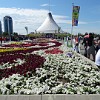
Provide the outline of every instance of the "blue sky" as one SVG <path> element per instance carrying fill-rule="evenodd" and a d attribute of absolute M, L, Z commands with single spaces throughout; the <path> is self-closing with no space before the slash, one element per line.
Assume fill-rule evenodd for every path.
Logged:
<path fill-rule="evenodd" d="M 79 24 L 79 25 L 74 27 L 73 32 L 74 33 L 76 34 L 80 32 L 84 34 L 86 32 L 91 32 L 100 33 L 100 0 L 50 0 L 51 7 L 51 11 L 55 20 L 57 23 L 62 29 L 63 30 L 67 32 L 71 32 L 71 28 L 72 10 L 72 4 L 73 2 L 75 6 L 76 5 L 80 6 Z M 48 12 L 48 6 L 49 0 L 0 0 L 0 19 L 3 25 L 3 17 L 7 15 L 11 16 L 13 18 L 14 26 L 14 31 L 19 33 L 22 34 L 26 34 L 25 28 L 23 27 L 28 26 L 29 32 L 33 32 L 35 30 L 42 24 L 46 17 Z"/>

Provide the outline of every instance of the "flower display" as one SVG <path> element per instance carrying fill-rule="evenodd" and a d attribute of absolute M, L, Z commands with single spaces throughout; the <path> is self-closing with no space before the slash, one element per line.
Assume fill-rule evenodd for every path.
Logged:
<path fill-rule="evenodd" d="M 7 68 L 12 70 L 10 70 L 10 71 L 4 68 L 6 70 L 1 69 L 0 70 L 4 76 L 7 74 L 5 73 L 15 72 L 12 74 L 8 74 L 11 76 L 2 78 L 0 81 L 0 94 L 6 95 L 13 94 L 26 94 L 30 95 L 37 94 L 100 94 L 100 69 L 99 71 L 98 67 L 94 66 L 89 62 L 82 58 L 83 57 L 79 55 L 70 49 L 65 46 L 65 44 L 63 45 L 61 45 L 61 43 L 53 41 L 53 43 L 55 42 L 56 44 L 54 48 L 54 45 L 49 47 L 51 47 L 52 48 L 45 47 L 45 49 L 41 47 L 41 50 L 40 48 L 30 49 L 27 50 L 22 52 L 18 51 L 14 51 L 10 53 L 8 52 L 0 54 L 0 61 L 1 63 L 4 56 L 5 58 L 5 55 L 14 55 L 20 54 L 22 56 L 20 57 L 16 56 L 14 61 L 12 60 L 8 60 L 13 62 L 10 63 L 19 64 L 17 63 L 22 64 L 15 67 Z M 7 66 L 7 60 L 5 60 L 4 62 L 6 65 L 4 66 Z M 12 69 L 10 68 L 16 68 L 16 70 Z M 18 71 L 16 74 L 15 71 L 18 70 Z M 6 58 L 8 59 L 9 56 Z M 12 59 L 12 58 L 13 57 L 9 58 Z M 42 64 L 39 63 L 43 62 L 42 63 Z M 36 68 L 35 69 L 35 70 L 32 69 Z M 5 74 L 5 75 L 3 74 L 4 72 Z M 44 50 L 47 49 L 49 50 Z M 19 58 L 21 59 L 16 59 Z M 32 63 L 34 62 L 35 64 Z"/>
<path fill-rule="evenodd" d="M 11 55 L 13 54 L 6 55 L 6 58 L 4 55 L 0 56 L 0 65 L 1 63 L 0 68 L 0 79 L 2 79 L 4 77 L 9 77 L 9 75 L 12 75 L 18 73 L 22 75 L 26 74 L 28 71 L 32 71 L 36 69 L 38 67 L 39 67 L 44 63 L 45 59 L 42 57 L 37 55 L 27 54 L 29 55 L 24 55 L 19 53 L 18 55 Z"/>
<path fill-rule="evenodd" d="M 49 41 L 47 44 L 45 40 L 45 43 L 43 40 L 43 43 L 39 41 L 39 42 L 28 41 L 26 42 L 22 42 L 18 43 L 20 42 L 13 44 L 15 43 L 7 44 L 3 45 L 1 49 L 0 47 L 1 51 L 1 52 L 5 52 L 9 51 L 7 52 L 12 51 L 13 51 L 17 50 L 15 51 L 20 50 L 18 51 L 23 52 L 25 49 L 25 52 L 31 52 L 36 50 L 40 50 L 43 49 L 41 50 L 46 49 L 54 47 L 57 47 L 61 45 L 62 44 L 56 41 Z M 41 41 L 42 41 L 42 40 L 41 39 Z M 26 49 L 27 49 L 27 50 L 26 51 Z"/>

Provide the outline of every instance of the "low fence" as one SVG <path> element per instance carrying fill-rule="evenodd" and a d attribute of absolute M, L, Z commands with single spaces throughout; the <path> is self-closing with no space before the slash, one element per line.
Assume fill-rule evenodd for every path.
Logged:
<path fill-rule="evenodd" d="M 0 96 L 0 100 L 100 100 L 100 95 L 64 95 L 66 94 L 62 95 L 60 94 L 56 95 L 57 94 L 53 95 L 14 95 L 16 96 L 12 95 L 8 96 L 9 95 L 4 96 Z"/>

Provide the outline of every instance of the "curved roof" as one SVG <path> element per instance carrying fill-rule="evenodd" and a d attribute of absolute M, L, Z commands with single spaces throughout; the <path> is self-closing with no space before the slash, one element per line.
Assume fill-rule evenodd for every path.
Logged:
<path fill-rule="evenodd" d="M 48 15 L 44 22 L 36 31 L 42 33 L 58 33 L 59 27 L 54 20 L 51 13 L 48 13 Z"/>

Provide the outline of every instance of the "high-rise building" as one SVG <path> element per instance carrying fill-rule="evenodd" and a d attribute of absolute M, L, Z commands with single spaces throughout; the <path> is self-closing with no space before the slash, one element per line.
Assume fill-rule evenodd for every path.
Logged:
<path fill-rule="evenodd" d="M 2 25 L 0 20 L 0 34 L 2 34 Z"/>
<path fill-rule="evenodd" d="M 4 20 L 4 32 L 6 32 L 11 35 L 13 32 L 13 21 L 11 17 L 9 16 L 5 16 L 3 20 Z"/>

